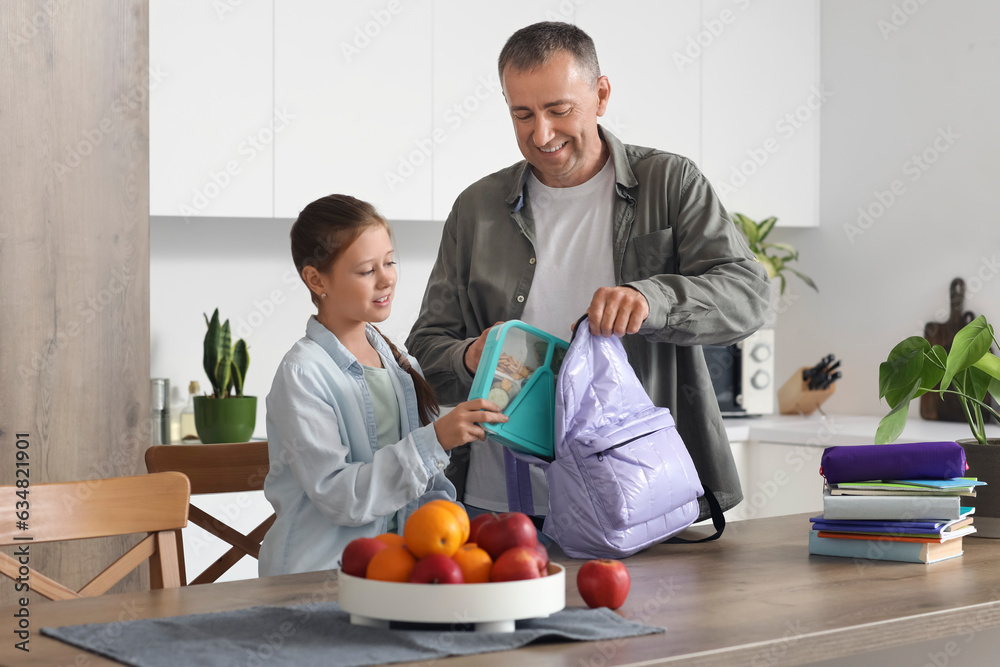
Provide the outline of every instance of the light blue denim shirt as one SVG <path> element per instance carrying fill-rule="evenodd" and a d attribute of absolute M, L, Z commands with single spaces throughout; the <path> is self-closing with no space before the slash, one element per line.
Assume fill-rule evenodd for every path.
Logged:
<path fill-rule="evenodd" d="M 412 378 L 400 368 L 382 337 L 369 325 L 366 334 L 388 371 L 399 403 L 403 440 L 378 449 L 376 422 L 361 363 L 313 316 L 307 323 L 306 336 L 298 341 L 281 361 L 267 398 L 267 429 L 270 469 L 264 484 L 265 495 L 278 516 L 263 540 L 259 560 L 260 576 L 338 568 L 343 548 L 356 537 L 370 537 L 386 531 L 388 517 L 399 510 L 399 526 L 419 505 L 436 498 L 455 499 L 455 489 L 442 472 L 450 458 L 438 441 L 432 425 L 420 426 Z M 418 362 L 410 357 L 410 363 L 419 370 Z"/>

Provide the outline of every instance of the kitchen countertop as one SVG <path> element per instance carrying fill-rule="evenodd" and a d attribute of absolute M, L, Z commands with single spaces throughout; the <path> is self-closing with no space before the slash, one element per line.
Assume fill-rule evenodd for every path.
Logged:
<path fill-rule="evenodd" d="M 809 416 L 791 415 L 769 415 L 758 417 L 726 418 L 724 422 L 730 442 L 763 442 L 821 447 L 840 445 L 872 444 L 881 416 L 841 415 L 834 414 L 822 415 L 818 411 Z M 911 415 L 898 442 L 947 441 L 973 437 L 966 422 L 952 422 L 930 421 Z M 1000 437 L 1000 427 L 991 424 L 987 430 L 990 437 Z"/>
<path fill-rule="evenodd" d="M 929 565 L 807 555 L 808 514 L 734 522 L 719 541 L 683 545 L 662 543 L 625 560 L 632 577 L 632 592 L 620 612 L 623 617 L 666 628 L 663 634 L 603 642 L 539 643 L 515 651 L 442 659 L 439 664 L 474 667 L 611 665 L 793 665 L 842 657 L 846 664 L 923 664 L 929 655 L 959 649 L 964 659 L 977 650 L 996 656 L 996 628 L 1000 623 L 1000 540 L 965 538 L 965 556 Z M 39 634 L 40 627 L 212 612 L 268 604 L 284 605 L 337 598 L 336 572 L 319 572 L 66 601 L 31 604 L 31 654 L 14 651 L 10 630 L 15 607 L 0 608 L 6 639 L 0 647 L 0 664 L 38 665 L 73 664 L 106 665 L 111 662 Z M 567 568 L 567 606 L 583 604 L 573 583 L 582 561 L 569 559 L 553 548 L 552 558 Z M 874 661 L 860 653 L 891 650 L 890 658 Z M 903 661 L 903 650 L 914 654 Z"/>

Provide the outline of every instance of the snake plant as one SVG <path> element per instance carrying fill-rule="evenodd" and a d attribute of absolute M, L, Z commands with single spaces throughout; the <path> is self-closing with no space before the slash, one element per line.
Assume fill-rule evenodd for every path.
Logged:
<path fill-rule="evenodd" d="M 208 328 L 204 341 L 203 366 L 212 386 L 214 398 L 225 398 L 231 396 L 242 397 L 244 381 L 249 363 L 249 356 L 245 340 L 239 339 L 233 345 L 229 320 L 220 325 L 219 312 L 216 308 L 211 319 L 205 314 L 205 320 Z"/>
<path fill-rule="evenodd" d="M 792 246 L 786 243 L 767 243 L 763 241 L 773 229 L 777 220 L 776 216 L 767 218 L 758 223 L 744 215 L 739 213 L 733 213 L 733 221 L 737 228 L 741 230 L 746 238 L 750 248 L 767 271 L 770 278 L 780 280 L 780 294 L 784 294 L 786 282 L 783 272 L 787 270 L 793 273 L 811 287 L 818 292 L 818 288 L 812 279 L 790 267 L 787 264 L 798 259 L 798 251 Z"/>

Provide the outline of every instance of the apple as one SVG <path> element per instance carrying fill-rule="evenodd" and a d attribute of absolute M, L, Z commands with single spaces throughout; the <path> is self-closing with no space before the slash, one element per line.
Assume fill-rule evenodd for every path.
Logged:
<path fill-rule="evenodd" d="M 595 559 L 583 564 L 577 574 L 577 586 L 583 600 L 590 608 L 605 607 L 616 609 L 623 605 L 628 595 L 630 587 L 630 576 L 625 565 L 619 561 L 608 559 Z"/>
<path fill-rule="evenodd" d="M 459 584 L 464 583 L 464 578 L 460 567 L 452 558 L 441 554 L 431 554 L 417 561 L 409 578 L 409 583 L 452 584 Z"/>
<path fill-rule="evenodd" d="M 547 571 L 547 567 L 549 562 L 549 556 L 546 547 L 540 542 L 536 542 L 535 549 L 539 558 L 541 559 L 541 564 L 544 571 Z"/>
<path fill-rule="evenodd" d="M 363 537 L 352 540 L 345 548 L 341 557 L 341 570 L 347 574 L 358 577 L 365 578 L 368 564 L 374 554 L 388 547 L 386 543 L 375 538 Z"/>
<path fill-rule="evenodd" d="M 497 519 L 497 515 L 494 513 L 486 513 L 475 516 L 470 522 L 470 530 L 467 542 L 475 543 L 478 544 L 477 539 L 478 533 L 482 525 L 488 522 L 492 522 Z"/>
<path fill-rule="evenodd" d="M 491 573 L 491 582 L 498 582 L 531 579 L 546 576 L 547 568 L 542 564 L 537 550 L 533 547 L 519 546 L 505 550 L 494 563 Z"/>
<path fill-rule="evenodd" d="M 533 549 L 537 543 L 537 533 L 534 525 L 528 516 L 519 512 L 507 512 L 497 516 L 495 521 L 488 521 L 483 523 L 478 530 L 476 544 L 485 550 L 495 562 L 506 551 L 515 547 L 528 547 Z"/>

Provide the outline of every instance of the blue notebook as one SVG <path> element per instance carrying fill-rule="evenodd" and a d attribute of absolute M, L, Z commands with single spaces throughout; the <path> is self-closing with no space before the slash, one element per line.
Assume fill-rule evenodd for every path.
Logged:
<path fill-rule="evenodd" d="M 873 539 L 846 539 L 821 537 L 812 529 L 809 538 L 809 553 L 815 555 L 834 556 L 862 560 L 879 560 L 922 563 L 928 564 L 961 556 L 964 552 L 961 538 L 938 543 L 905 542 Z"/>

